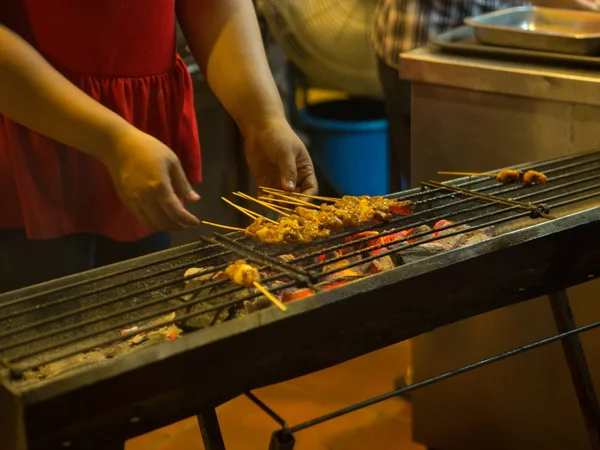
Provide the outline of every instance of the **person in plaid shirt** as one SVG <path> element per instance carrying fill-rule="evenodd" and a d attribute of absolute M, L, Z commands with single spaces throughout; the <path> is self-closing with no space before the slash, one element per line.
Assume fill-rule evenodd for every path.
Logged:
<path fill-rule="evenodd" d="M 410 83 L 402 78 L 399 68 L 400 54 L 426 45 L 430 38 L 462 25 L 464 18 L 506 8 L 528 4 L 512 0 L 379 0 L 376 11 L 372 40 L 378 59 L 379 76 L 384 95 L 389 123 L 389 137 L 392 192 L 410 188 Z M 534 3 L 541 6 L 600 11 L 599 5 L 594 0 L 539 0 Z M 412 383 L 412 367 L 408 367 L 407 373 L 397 379 L 395 384 L 397 390 Z"/>

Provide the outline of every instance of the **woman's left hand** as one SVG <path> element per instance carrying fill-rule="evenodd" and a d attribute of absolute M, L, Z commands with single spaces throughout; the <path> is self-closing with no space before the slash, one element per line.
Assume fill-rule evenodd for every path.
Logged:
<path fill-rule="evenodd" d="M 312 161 L 305 146 L 284 118 L 278 118 L 265 121 L 246 132 L 244 136 L 245 142 L 245 151 L 248 164 L 256 179 L 257 185 L 314 195 L 318 193 L 318 186 Z"/>

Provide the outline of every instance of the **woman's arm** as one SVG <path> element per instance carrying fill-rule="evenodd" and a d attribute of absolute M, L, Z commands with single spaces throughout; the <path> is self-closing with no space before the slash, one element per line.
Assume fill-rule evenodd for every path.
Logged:
<path fill-rule="evenodd" d="M 177 15 L 189 47 L 206 77 L 211 88 L 224 106 L 235 120 L 243 134 L 258 123 L 276 118 L 284 118 L 284 109 L 267 61 L 254 8 L 251 0 L 177 0 Z"/>
<path fill-rule="evenodd" d="M 103 162 L 109 170 L 121 199 L 147 226 L 157 229 L 174 229 L 197 224 L 199 220 L 187 212 L 175 194 L 188 200 L 197 199 L 187 181 L 177 158 L 166 146 L 132 126 L 122 118 L 81 91 L 58 72 L 34 49 L 26 42 L 7 28 L 0 26 L 0 113 L 18 123 L 34 131 L 93 156 Z"/>
<path fill-rule="evenodd" d="M 212 90 L 236 122 L 245 138 L 246 155 L 249 165 L 259 184 L 298 190 L 310 194 L 316 193 L 317 185 L 312 162 L 304 146 L 287 123 L 282 102 L 267 61 L 252 0 L 177 0 L 177 16 L 191 51 L 203 71 Z"/>

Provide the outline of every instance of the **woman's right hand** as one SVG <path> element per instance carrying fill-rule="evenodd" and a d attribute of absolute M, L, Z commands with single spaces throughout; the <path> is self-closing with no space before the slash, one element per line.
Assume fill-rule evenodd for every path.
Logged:
<path fill-rule="evenodd" d="M 109 151 L 103 161 L 108 169 L 119 197 L 144 225 L 154 231 L 171 230 L 178 230 L 199 225 L 199 219 L 185 209 L 184 202 L 194 202 L 200 199 L 188 181 L 178 158 L 169 148 L 156 139 L 136 129 L 135 129 L 119 137 L 114 153 Z"/>

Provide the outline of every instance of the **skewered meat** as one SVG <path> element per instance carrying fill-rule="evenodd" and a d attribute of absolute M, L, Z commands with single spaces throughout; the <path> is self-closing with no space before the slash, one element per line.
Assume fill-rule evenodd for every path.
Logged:
<path fill-rule="evenodd" d="M 521 181 L 522 172 L 518 170 L 503 170 L 496 175 L 496 180 L 504 184 L 508 184 Z"/>
<path fill-rule="evenodd" d="M 543 173 L 531 170 L 528 170 L 523 176 L 523 182 L 526 184 L 545 184 L 547 181 L 547 177 Z"/>
<path fill-rule="evenodd" d="M 543 173 L 531 170 L 524 173 L 519 170 L 503 170 L 496 175 L 496 180 L 504 184 L 508 184 L 516 182 L 520 182 L 526 184 L 545 184 L 547 181 L 547 177 Z"/>
<path fill-rule="evenodd" d="M 243 260 L 239 260 L 234 263 L 228 266 L 225 270 L 225 274 L 235 283 L 243 285 L 247 287 L 252 287 L 253 283 L 259 279 L 259 274 L 258 270 L 254 267 L 248 264 Z"/>
<path fill-rule="evenodd" d="M 381 222 L 389 221 L 392 217 L 392 213 L 409 214 L 409 203 L 380 197 L 371 197 L 365 196 L 359 197 L 345 196 L 333 204 L 324 204 L 313 209 L 300 206 L 295 208 L 293 213 L 280 218 L 276 224 L 263 218 L 256 219 L 246 230 L 247 236 L 256 238 L 264 243 L 273 244 L 288 242 L 300 242 L 307 243 L 317 239 L 328 237 L 332 231 L 337 231 L 347 227 L 357 227 L 362 223 L 370 221 Z"/>

